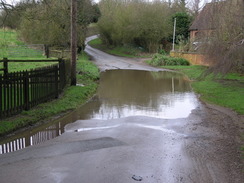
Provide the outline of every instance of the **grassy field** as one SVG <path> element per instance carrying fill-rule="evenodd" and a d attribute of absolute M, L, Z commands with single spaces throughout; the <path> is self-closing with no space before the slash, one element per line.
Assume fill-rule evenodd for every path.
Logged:
<path fill-rule="evenodd" d="M 8 58 L 9 60 L 13 59 L 18 60 L 39 60 L 46 59 L 46 57 L 44 56 L 42 51 L 26 47 L 23 42 L 18 39 L 17 31 L 13 30 L 8 30 L 0 29 L 0 59 L 4 58 Z M 10 63 L 8 64 L 9 70 L 9 72 L 28 70 L 53 64 L 52 62 L 33 62 L 27 63 L 18 62 L 14 63 Z M 0 63 L 0 68 L 3 68 L 3 63 Z M 51 58 L 49 59 L 53 59 L 55 58 Z M 2 73 L 0 70 L 0 74 Z"/>
<path fill-rule="evenodd" d="M 26 63 L 20 62 L 9 62 L 8 65 L 8 72 L 14 72 L 18 71 L 29 70 L 38 68 L 46 66 L 51 65 L 58 63 L 59 62 L 30 62 Z M 3 68 L 3 63 L 0 63 L 0 68 Z M 34 58 L 33 58 L 35 60 L 39 60 Z M 1 75 L 1 70 L 0 73 Z"/>
<path fill-rule="evenodd" d="M 55 100 L 45 103 L 41 104 L 34 108 L 28 111 L 24 111 L 20 114 L 16 116 L 9 118 L 0 121 L 0 136 L 7 134 L 17 129 L 30 125 L 34 124 L 41 121 L 47 121 L 53 117 L 53 116 L 68 112 L 69 111 L 76 108 L 84 103 L 92 96 L 93 96 L 96 91 L 98 85 L 97 81 L 99 78 L 99 71 L 95 65 L 90 61 L 89 62 L 88 56 L 83 53 L 79 58 L 77 62 L 77 72 L 80 74 L 77 74 L 77 83 L 81 83 L 86 86 L 80 87 L 82 86 L 74 86 L 66 88 L 63 95 L 60 99 Z"/>
<path fill-rule="evenodd" d="M 33 45 L 32 48 L 29 46 L 28 46 L 18 38 L 18 34 L 15 30 L 7 29 L 0 29 L 0 58 L 7 57 L 5 58 L 14 59 L 21 59 L 40 58 L 38 59 L 45 58 L 45 57 L 40 49 L 42 48 L 42 45 Z"/>
<path fill-rule="evenodd" d="M 20 45 L 24 45 L 24 43 L 23 42 L 18 40 L 17 32 L 15 30 L 5 29 L 0 29 L 0 46 L 11 46 Z"/>

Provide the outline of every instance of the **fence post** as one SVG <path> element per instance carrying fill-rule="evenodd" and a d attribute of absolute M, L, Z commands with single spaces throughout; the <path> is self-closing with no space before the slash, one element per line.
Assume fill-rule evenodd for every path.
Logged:
<path fill-rule="evenodd" d="M 44 47 L 45 51 L 45 55 L 47 59 L 48 57 L 49 59 L 50 55 L 49 45 L 45 44 Z"/>
<path fill-rule="evenodd" d="M 0 75 L 0 100 L 1 98 L 0 103 L 0 120 L 2 118 L 3 110 L 3 101 L 2 88 L 2 75 Z"/>
<path fill-rule="evenodd" d="M 55 98 L 58 98 L 59 94 L 59 89 L 58 84 L 59 86 L 58 81 L 58 66 L 55 66 Z"/>
<path fill-rule="evenodd" d="M 8 73 L 8 59 L 7 58 L 3 58 L 3 61 L 4 65 L 3 63 L 4 69 L 4 75 L 6 76 Z"/>
<path fill-rule="evenodd" d="M 30 109 L 29 100 L 29 74 L 27 70 L 24 72 L 24 81 L 23 79 L 24 83 L 23 82 L 24 86 L 24 96 L 25 110 L 29 110 Z"/>
<path fill-rule="evenodd" d="M 59 60 L 59 90 L 62 90 L 64 87 L 66 83 L 65 72 L 65 61 L 61 58 L 57 59 Z"/>

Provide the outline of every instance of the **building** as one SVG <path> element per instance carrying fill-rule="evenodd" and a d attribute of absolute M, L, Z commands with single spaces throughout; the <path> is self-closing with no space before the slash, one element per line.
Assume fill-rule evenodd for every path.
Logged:
<path fill-rule="evenodd" d="M 205 39 L 211 37 L 211 35 L 218 26 L 218 22 L 216 21 L 215 20 L 216 16 L 220 15 L 223 10 L 222 8 L 225 7 L 222 5 L 226 2 L 216 2 L 214 3 L 207 3 L 199 14 L 193 22 L 189 29 L 190 33 L 190 41 L 192 42 L 196 42 L 202 40 L 203 38 Z"/>

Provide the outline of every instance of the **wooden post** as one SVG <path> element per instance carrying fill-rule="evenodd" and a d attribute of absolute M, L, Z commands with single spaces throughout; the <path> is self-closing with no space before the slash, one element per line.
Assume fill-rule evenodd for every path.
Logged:
<path fill-rule="evenodd" d="M 2 87 L 2 75 L 0 75 L 0 100 L 1 98 L 0 103 L 0 120 L 2 118 L 3 110 L 3 100 Z"/>
<path fill-rule="evenodd" d="M 59 90 L 60 92 L 63 88 L 64 90 L 65 85 L 67 84 L 66 81 L 66 76 L 65 71 L 66 73 L 65 68 L 65 60 L 64 60 L 60 58 L 59 59 Z"/>
<path fill-rule="evenodd" d="M 4 66 L 4 75 L 6 76 L 8 73 L 8 59 L 7 58 L 3 58 Z"/>
<path fill-rule="evenodd" d="M 45 44 L 44 47 L 46 59 L 47 58 L 51 57 L 50 56 L 49 45 Z"/>
<path fill-rule="evenodd" d="M 76 52 L 77 44 L 77 28 L 76 24 L 77 18 L 77 0 L 71 0 L 71 85 L 74 86 L 76 85 L 76 67 L 77 51 Z"/>
<path fill-rule="evenodd" d="M 54 66 L 55 70 L 55 98 L 57 99 L 59 95 L 59 87 L 58 84 L 59 86 L 58 79 L 58 69 L 59 69 L 57 65 L 55 68 Z"/>
<path fill-rule="evenodd" d="M 29 110 L 30 109 L 29 100 L 29 74 L 27 70 L 26 71 L 25 73 L 24 71 L 24 81 L 23 79 L 24 85 L 23 84 L 24 89 L 24 98 L 25 110 Z"/>

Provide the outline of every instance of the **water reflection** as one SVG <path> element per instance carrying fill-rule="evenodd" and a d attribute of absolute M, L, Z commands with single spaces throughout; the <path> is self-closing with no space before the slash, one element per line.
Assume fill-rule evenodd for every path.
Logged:
<path fill-rule="evenodd" d="M 197 102 L 196 96 L 191 90 L 190 84 L 181 74 L 172 72 L 152 72 L 144 71 L 122 70 L 115 70 L 102 73 L 99 88 L 95 97 L 85 105 L 64 117 L 55 121 L 40 126 L 32 130 L 27 131 L 0 142 L 0 154 L 11 152 L 24 148 L 30 145 L 34 145 L 61 135 L 64 131 L 64 126 L 77 120 L 82 119 L 111 119 L 140 115 L 161 118 L 185 118 L 190 114 L 192 109 L 196 108 Z"/>
<path fill-rule="evenodd" d="M 12 139 L 6 139 L 5 142 L 6 140 L 8 141 L 0 145 L 0 154 L 8 153 L 11 152 L 25 148 L 25 147 L 35 145 L 45 141 L 48 140 L 52 139 L 60 135 L 64 132 L 63 127 L 61 127 L 61 122 L 54 124 L 36 132 L 36 130 L 28 132 L 22 134 L 21 137 L 16 136 L 11 138 Z"/>
<path fill-rule="evenodd" d="M 178 118 L 187 117 L 196 106 L 197 100 L 194 94 L 191 90 L 190 84 L 186 80 L 181 74 L 172 72 L 150 72 L 144 71 L 122 70 L 113 71 L 108 71 L 102 74 L 101 79 L 101 83 L 97 93 L 97 96 L 79 111 L 79 119 L 105 119 L 103 120 L 140 115 L 162 118 Z"/>

